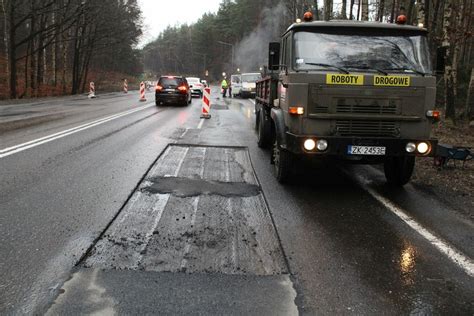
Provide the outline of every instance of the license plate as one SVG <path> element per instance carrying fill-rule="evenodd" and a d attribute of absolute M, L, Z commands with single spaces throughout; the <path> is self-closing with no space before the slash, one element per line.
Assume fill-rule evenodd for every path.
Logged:
<path fill-rule="evenodd" d="M 386 149 L 386 147 L 376 146 L 355 146 L 349 145 L 348 148 L 347 153 L 350 155 L 385 155 Z"/>

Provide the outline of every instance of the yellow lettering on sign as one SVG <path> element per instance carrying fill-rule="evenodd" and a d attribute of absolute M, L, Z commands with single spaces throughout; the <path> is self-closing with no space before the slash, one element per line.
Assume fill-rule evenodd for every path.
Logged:
<path fill-rule="evenodd" d="M 374 78 L 374 86 L 410 86 L 410 77 L 408 76 L 383 76 L 375 75 Z"/>
<path fill-rule="evenodd" d="M 341 74 L 327 74 L 326 77 L 326 84 L 330 84 L 335 85 L 335 84 L 342 85 L 363 85 L 364 83 L 364 77 L 363 75 Z"/>

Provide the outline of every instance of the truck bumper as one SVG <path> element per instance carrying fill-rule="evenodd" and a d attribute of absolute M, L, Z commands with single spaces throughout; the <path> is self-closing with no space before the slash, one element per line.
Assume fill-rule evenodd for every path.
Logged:
<path fill-rule="evenodd" d="M 367 146 L 386 147 L 385 155 L 377 157 L 398 156 L 417 156 L 430 157 L 435 155 L 437 146 L 437 139 L 405 139 L 383 138 L 342 137 L 328 136 L 304 135 L 297 135 L 287 132 L 286 135 L 286 144 L 283 145 L 287 150 L 296 154 L 312 155 L 335 156 L 346 158 L 358 156 L 358 155 L 347 154 L 349 146 Z M 427 154 L 410 153 L 406 151 L 406 145 L 410 142 L 417 144 L 420 142 L 425 142 L 429 144 L 430 150 Z M 309 151 L 305 149 L 303 144 L 308 139 L 312 139 L 315 141 L 323 139 L 327 141 L 328 145 L 327 149 L 324 151 L 319 151 L 316 149 Z M 365 155 L 361 155 L 359 156 L 368 157 Z"/>

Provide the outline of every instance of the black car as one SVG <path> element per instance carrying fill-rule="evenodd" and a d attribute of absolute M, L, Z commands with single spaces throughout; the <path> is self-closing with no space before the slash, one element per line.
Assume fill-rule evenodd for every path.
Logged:
<path fill-rule="evenodd" d="M 191 93 L 188 82 L 185 77 L 179 76 L 161 76 L 155 88 L 155 101 L 157 106 L 167 104 L 172 104 L 181 105 L 185 106 L 191 103 L 192 98 Z"/>

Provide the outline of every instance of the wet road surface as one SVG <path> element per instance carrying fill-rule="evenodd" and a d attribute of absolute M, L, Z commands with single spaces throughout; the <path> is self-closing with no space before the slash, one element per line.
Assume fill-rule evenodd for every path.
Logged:
<path fill-rule="evenodd" d="M 213 93 L 212 119 L 203 121 L 199 119 L 199 100 L 187 108 L 157 107 L 137 103 L 134 96 L 119 96 L 112 101 L 98 98 L 96 107 L 103 109 L 83 116 L 82 124 L 138 106 L 141 110 L 0 159 L 1 169 L 0 255 L 0 311 L 29 313 L 49 310 L 50 314 L 102 312 L 133 313 L 157 312 L 178 313 L 293 314 L 297 311 L 304 314 L 473 314 L 474 286 L 470 275 L 474 250 L 472 221 L 444 202 L 409 185 L 400 190 L 390 190 L 383 184 L 383 177 L 376 168 L 359 166 L 310 165 L 304 161 L 298 163 L 292 184 L 281 186 L 274 180 L 268 152 L 256 147 L 253 106 L 250 100 L 221 98 Z M 55 120 L 2 134 L 1 149 L 76 126 L 65 119 Z M 449 251 L 445 254 L 435 244 L 391 211 L 387 201 L 400 208 L 415 221 L 460 253 L 467 262 L 455 262 Z M 73 115 L 67 120 L 79 120 Z"/>

